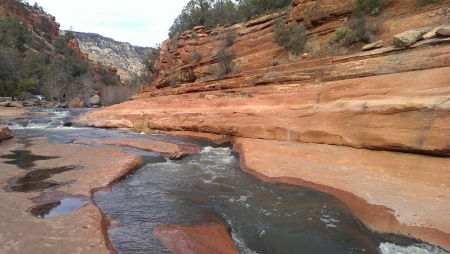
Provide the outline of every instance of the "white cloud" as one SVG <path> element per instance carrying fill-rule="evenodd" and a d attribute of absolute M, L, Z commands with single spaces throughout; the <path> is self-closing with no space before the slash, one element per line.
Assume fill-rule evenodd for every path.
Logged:
<path fill-rule="evenodd" d="M 172 24 L 174 19 L 180 14 L 182 9 L 190 0 L 166 0 L 162 1 L 148 0 L 133 0 L 121 1 L 99 0 L 80 0 L 76 1 L 58 0 L 36 0 L 40 6 L 42 6 L 46 12 L 56 17 L 56 22 L 60 23 L 63 30 L 67 30 L 72 26 L 75 31 L 97 33 L 114 39 L 120 41 L 128 42 L 134 45 L 145 46 L 152 46 L 168 38 L 168 29 Z M 34 0 L 29 2 L 34 5 Z"/>

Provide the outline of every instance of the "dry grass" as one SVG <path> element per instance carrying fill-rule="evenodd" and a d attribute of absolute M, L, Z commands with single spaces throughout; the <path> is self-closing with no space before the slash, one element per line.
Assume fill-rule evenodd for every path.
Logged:
<path fill-rule="evenodd" d="M 146 120 L 138 120 L 133 123 L 133 128 L 132 130 L 139 133 L 150 133 L 151 131 L 150 125 L 148 121 Z"/>

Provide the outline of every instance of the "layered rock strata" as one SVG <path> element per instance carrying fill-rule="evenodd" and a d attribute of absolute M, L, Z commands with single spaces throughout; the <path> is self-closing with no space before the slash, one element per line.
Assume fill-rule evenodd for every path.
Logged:
<path fill-rule="evenodd" d="M 442 226 L 450 219 L 447 212 L 450 199 L 448 176 L 450 134 L 450 91 L 448 85 L 449 67 L 418 71 L 318 83 L 297 83 L 251 87 L 229 90 L 155 97 L 131 101 L 104 109 L 82 117 L 84 121 L 98 121 L 104 119 L 123 119 L 131 121 L 147 119 L 153 129 L 210 133 L 235 137 L 245 137 L 267 151 L 248 163 L 259 150 L 252 146 L 243 152 L 243 165 L 276 182 L 278 177 L 297 179 L 291 182 L 321 189 L 339 197 L 347 203 L 356 216 L 372 229 L 381 232 L 392 232 L 410 236 L 450 249 L 449 229 Z M 292 156 L 283 159 L 270 151 L 282 150 L 283 145 L 290 147 Z M 434 207 L 432 220 L 424 207 Z M 272 165 L 273 172 L 266 171 L 260 164 Z M 326 158 L 332 158 L 329 163 L 320 158 L 326 151 Z M 410 192 L 409 187 L 420 191 Z M 363 211 L 373 211 L 370 215 Z"/>

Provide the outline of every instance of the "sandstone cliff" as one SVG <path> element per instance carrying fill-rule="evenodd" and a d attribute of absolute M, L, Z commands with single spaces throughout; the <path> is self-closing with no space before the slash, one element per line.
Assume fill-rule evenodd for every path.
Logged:
<path fill-rule="evenodd" d="M 413 0 L 393 1 L 379 17 L 369 19 L 370 23 L 380 22 L 379 33 L 374 35 L 374 40 L 383 40 L 384 47 L 370 51 L 361 52 L 364 43 L 358 43 L 352 48 L 330 52 L 326 50 L 327 42 L 338 28 L 346 27 L 351 15 L 353 1 L 331 0 L 295 1 L 293 10 L 270 15 L 226 28 L 208 29 L 197 27 L 163 43 L 154 82 L 142 88 L 142 93 L 133 97 L 133 101 L 110 107 L 83 117 L 85 121 L 148 120 L 153 129 L 186 135 L 233 141 L 241 155 L 241 166 L 266 181 L 295 183 L 319 189 L 339 197 L 367 227 L 376 231 L 402 234 L 450 249 L 450 216 L 450 105 L 450 38 L 442 37 L 421 40 L 406 47 L 394 47 L 394 35 L 413 29 L 443 25 L 445 15 L 449 15 L 450 0 L 418 8 Z M 302 57 L 291 57 L 284 49 L 273 42 L 274 26 L 281 16 L 290 24 L 301 22 L 308 28 L 309 54 Z M 236 35 L 233 45 L 228 48 L 235 50 L 234 66 L 238 71 L 218 79 L 213 73 L 217 63 L 216 52 L 224 42 L 227 31 Z"/>
<path fill-rule="evenodd" d="M 143 64 L 141 63 L 141 59 L 145 58 L 150 49 L 145 47 L 134 46 L 126 42 L 119 42 L 109 38 L 102 36 L 98 34 L 90 33 L 75 32 L 76 37 L 79 42 L 81 51 L 89 55 L 89 58 L 95 63 L 99 62 L 105 65 L 117 68 L 117 72 L 123 80 L 128 80 L 137 75 L 139 75 L 143 72 L 144 68 Z"/>
<path fill-rule="evenodd" d="M 17 16 L 21 21 L 26 22 L 29 28 L 33 28 L 49 35 L 52 37 L 59 37 L 59 23 L 55 22 L 55 17 L 51 15 L 35 9 L 35 8 L 23 4 L 18 0 L 0 0 L 0 17 L 12 17 Z"/>

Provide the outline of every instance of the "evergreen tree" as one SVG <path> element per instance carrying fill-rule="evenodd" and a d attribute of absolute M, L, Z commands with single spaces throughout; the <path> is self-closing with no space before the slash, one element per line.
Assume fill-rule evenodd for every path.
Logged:
<path fill-rule="evenodd" d="M 189 30 L 198 25 L 203 25 L 208 28 L 223 25 L 231 25 L 242 21 L 246 21 L 252 18 L 274 12 L 284 8 L 291 4 L 291 0 L 218 0 L 190 0 L 181 13 L 174 21 L 173 25 L 169 28 L 169 38 L 175 37 L 187 30 Z"/>

